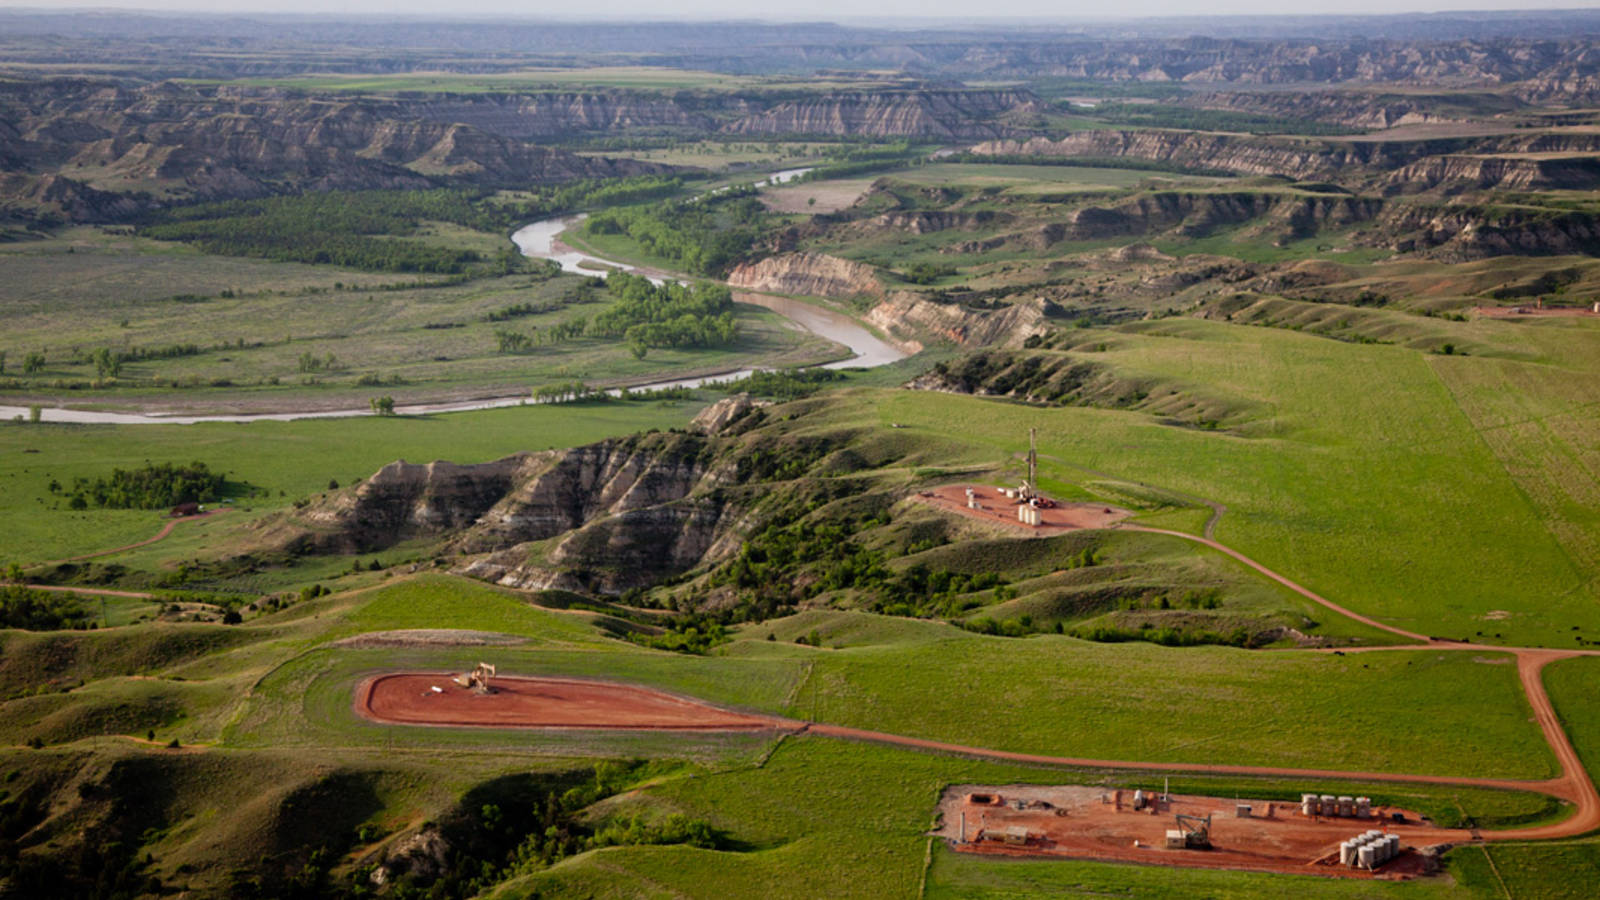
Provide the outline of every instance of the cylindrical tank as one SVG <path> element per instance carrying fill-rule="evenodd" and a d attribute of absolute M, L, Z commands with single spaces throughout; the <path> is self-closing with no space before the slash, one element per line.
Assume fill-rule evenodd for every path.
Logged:
<path fill-rule="evenodd" d="M 1308 816 L 1318 815 L 1320 812 L 1320 803 L 1317 795 L 1311 794 L 1303 794 L 1301 803 L 1302 814 Z"/>
<path fill-rule="evenodd" d="M 1337 815 L 1337 798 L 1333 795 L 1323 794 L 1320 798 L 1324 815 Z"/>
<path fill-rule="evenodd" d="M 1394 859 L 1400 855 L 1400 836 L 1393 834 L 1389 834 L 1386 838 L 1386 843 L 1388 847 L 1388 859 Z"/>
<path fill-rule="evenodd" d="M 1358 863 L 1359 867 L 1370 870 L 1376 867 L 1377 863 L 1377 847 L 1372 844 L 1362 844 L 1358 850 Z"/>
<path fill-rule="evenodd" d="M 1357 797 L 1355 801 L 1356 803 L 1356 816 L 1363 818 L 1370 817 L 1371 811 L 1371 802 L 1369 797 Z"/>
<path fill-rule="evenodd" d="M 1347 817 L 1352 816 L 1354 812 L 1354 801 L 1352 796 L 1339 796 L 1337 800 L 1339 811 L 1339 815 Z"/>
<path fill-rule="evenodd" d="M 1344 841 L 1340 844 L 1339 855 L 1340 864 L 1348 866 L 1355 864 L 1357 856 L 1357 842 L 1353 839 Z"/>

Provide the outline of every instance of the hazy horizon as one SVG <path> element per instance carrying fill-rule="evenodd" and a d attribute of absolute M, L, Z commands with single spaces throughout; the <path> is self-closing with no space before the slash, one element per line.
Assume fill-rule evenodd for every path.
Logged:
<path fill-rule="evenodd" d="M 878 0 L 868 6 L 852 0 L 814 0 L 792 14 L 769 7 L 757 9 L 742 0 L 685 0 L 669 11 L 647 0 L 615 0 L 602 12 L 590 9 L 579 13 L 569 7 L 533 8 L 513 0 L 473 0 L 444 12 L 429 0 L 245 0 L 219 3 L 202 0 L 34 0 L 16 4 L 0 1 L 0 10 L 11 12 L 114 11 L 216 16 L 220 15 L 354 17 L 391 16 L 448 20 L 487 18 L 613 22 L 621 18 L 639 21 L 671 21 L 838 22 L 842 24 L 882 24 L 979 25 L 1003 22 L 1092 23 L 1227 16 L 1289 19 L 1321 16 L 1377 16 L 1431 14 L 1529 13 L 1543 11 L 1600 9 L 1595 0 L 1542 0 L 1529 8 L 1508 7 L 1506 0 L 1306 0 L 1294 13 L 1285 12 L 1280 0 L 1122 0 L 1116 14 L 1108 14 L 1102 3 L 1049 0 L 1001 0 L 987 5 L 982 15 L 974 15 L 970 4 L 948 0 Z"/>

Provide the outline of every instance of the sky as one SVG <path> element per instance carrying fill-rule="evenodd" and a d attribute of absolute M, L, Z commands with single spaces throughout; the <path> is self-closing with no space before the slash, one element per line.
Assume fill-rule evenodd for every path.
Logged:
<path fill-rule="evenodd" d="M 1583 9 L 1600 7 L 1600 0 L 1319 0 L 1097 0 L 984 0 L 981 17 L 975 17 L 972 0 L 803 0 L 782 6 L 743 0 L 607 0 L 602 4 L 573 4 L 556 0 L 462 0 L 444 5 L 435 0 L 19 0 L 0 0 L 0 8 L 60 9 L 107 7 L 175 12 L 244 13 L 268 12 L 366 15 L 390 13 L 458 18 L 491 17 L 583 19 L 722 19 L 871 21 L 946 18 L 969 23 L 1008 18 L 1037 19 L 1065 22 L 1135 17 L 1324 14 L 1379 14 L 1481 10 Z"/>

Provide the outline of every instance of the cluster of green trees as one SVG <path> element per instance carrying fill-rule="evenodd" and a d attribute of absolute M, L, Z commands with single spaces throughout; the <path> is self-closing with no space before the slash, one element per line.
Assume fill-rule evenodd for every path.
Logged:
<path fill-rule="evenodd" d="M 212 472 L 203 462 L 196 461 L 186 466 L 176 466 L 170 463 L 151 464 L 133 470 L 115 469 L 110 476 L 94 479 L 76 478 L 67 493 L 70 507 L 77 510 L 93 507 L 120 509 L 163 509 L 190 502 L 212 502 L 221 496 L 225 486 L 224 475 Z M 50 488 L 55 494 L 63 491 L 59 483 L 52 482 Z"/>
<path fill-rule="evenodd" d="M 826 164 L 818 166 L 796 178 L 793 183 L 802 183 L 852 177 L 896 170 L 924 163 L 923 157 L 908 141 L 893 144 L 851 148 L 829 153 L 831 160 Z"/>
<path fill-rule="evenodd" d="M 741 604 L 722 613 L 728 621 L 759 620 L 785 614 L 804 601 L 833 590 L 856 590 L 867 608 L 889 615 L 924 617 L 953 617 L 985 603 L 973 595 L 992 589 L 994 602 L 1002 602 L 1016 595 L 1001 576 L 992 572 L 974 574 L 929 567 L 919 563 L 897 574 L 886 566 L 884 553 L 867 547 L 855 537 L 862 528 L 887 524 L 887 515 L 861 521 L 805 522 L 769 526 L 743 543 L 739 555 L 712 575 L 711 586 L 733 586 L 741 591 Z M 703 623 L 696 623 L 701 634 L 707 633 Z"/>
<path fill-rule="evenodd" d="M 711 648 L 729 641 L 731 637 L 725 624 L 716 615 L 703 612 L 691 612 L 672 618 L 663 634 L 634 634 L 629 636 L 634 642 L 651 648 L 704 656 Z"/>
<path fill-rule="evenodd" d="M 326 263 L 373 271 L 456 274 L 481 257 L 473 251 L 389 238 L 413 234 L 424 220 L 444 221 L 482 230 L 500 229 L 503 216 L 480 202 L 487 192 L 457 189 L 439 189 L 423 191 L 377 191 L 310 193 L 292 196 L 202 204 L 159 211 L 137 229 L 139 234 L 155 239 L 193 243 L 211 253 L 311 263 Z"/>
<path fill-rule="evenodd" d="M 757 197 L 755 186 L 745 185 L 697 199 L 668 201 L 642 206 L 611 209 L 595 214 L 584 222 L 584 231 L 591 235 L 625 235 L 638 243 L 650 254 L 671 261 L 679 268 L 701 275 L 720 275 L 745 257 L 770 216 Z"/>
<path fill-rule="evenodd" d="M 921 262 L 907 267 L 899 276 L 908 283 L 924 285 L 931 284 L 939 279 L 957 274 L 958 269 L 952 265 Z"/>
<path fill-rule="evenodd" d="M 590 806 L 648 779 L 660 768 L 655 764 L 635 762 L 601 762 L 591 770 L 566 776 L 508 775 L 468 792 L 455 812 L 443 818 L 437 827 L 451 849 L 452 865 L 439 872 L 430 867 L 402 876 L 383 891 L 392 900 L 456 900 L 481 894 L 508 879 L 537 872 L 568 857 L 598 847 L 625 845 L 682 844 L 713 850 L 727 845 L 724 836 L 708 823 L 676 814 L 658 819 L 630 815 L 593 822 L 582 814 Z M 371 897 L 376 890 L 365 871 L 357 871 L 340 897 Z"/>
<path fill-rule="evenodd" d="M 802 369 L 756 370 L 745 378 L 720 383 L 719 387 L 731 393 L 746 392 L 758 396 L 774 398 L 783 401 L 798 399 L 814 393 L 826 384 L 842 380 L 846 377 L 837 370 L 821 368 Z"/>
<path fill-rule="evenodd" d="M 734 317 L 731 291 L 726 286 L 702 282 L 691 286 L 674 283 L 654 284 L 645 278 L 614 271 L 606 280 L 606 286 L 618 302 L 596 316 L 589 328 L 589 335 L 604 338 L 622 338 L 641 359 L 649 348 L 726 346 L 738 339 L 739 329 Z"/>
<path fill-rule="evenodd" d="M 88 627 L 91 617 L 76 594 L 50 592 L 13 584 L 0 586 L 0 627 L 37 631 Z"/>
<path fill-rule="evenodd" d="M 494 333 L 497 352 L 505 354 L 523 353 L 537 346 L 562 343 L 576 339 L 584 335 L 587 327 L 587 320 L 584 316 L 555 324 L 543 330 L 535 329 L 531 334 L 502 329 L 496 329 Z"/>
<path fill-rule="evenodd" d="M 609 396 L 602 388 L 592 387 L 579 380 L 570 382 L 540 386 L 532 390 L 531 395 L 536 402 L 553 404 L 600 401 L 610 400 Z"/>
<path fill-rule="evenodd" d="M 533 218 L 567 212 L 618 205 L 643 203 L 672 196 L 683 189 L 681 178 L 645 175 L 614 179 L 587 179 L 532 188 L 533 197 L 529 200 L 496 204 L 494 208 L 502 227 Z"/>

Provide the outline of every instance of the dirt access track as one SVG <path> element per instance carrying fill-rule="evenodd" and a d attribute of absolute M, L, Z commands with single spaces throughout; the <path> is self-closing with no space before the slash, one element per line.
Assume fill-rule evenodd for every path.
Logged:
<path fill-rule="evenodd" d="M 1489 646 L 1433 639 L 1355 614 L 1217 541 L 1180 532 L 1109 522 L 1109 526 L 1169 535 L 1212 547 L 1333 611 L 1416 642 L 1384 647 L 1348 648 L 1333 652 L 1382 652 L 1419 649 L 1512 653 L 1535 719 L 1562 769 L 1560 776 L 1542 781 L 1208 764 L 1160 763 L 1061 757 L 960 745 L 869 730 L 724 709 L 700 701 L 634 685 L 579 679 L 499 677 L 494 694 L 478 695 L 455 685 L 449 675 L 432 672 L 372 676 L 356 687 L 353 710 L 364 719 L 392 724 L 510 728 L 568 728 L 721 731 L 772 731 L 850 739 L 980 759 L 1111 771 L 1182 772 L 1303 779 L 1308 790 L 1315 782 L 1402 783 L 1466 786 L 1531 791 L 1554 796 L 1574 805 L 1573 815 L 1553 823 L 1526 828 L 1492 831 L 1452 831 L 1436 829 L 1405 835 L 1411 841 L 1527 840 L 1575 837 L 1600 829 L 1600 794 L 1562 727 L 1541 680 L 1544 667 L 1553 660 L 1600 654 L 1595 651 Z M 1140 852 L 1098 839 L 1066 853 L 1090 858 L 1156 864 L 1288 871 L 1285 860 L 1303 857 L 1304 846 L 1288 850 L 1282 860 L 1246 861 L 1226 853 L 1179 854 Z M 956 498 L 922 495 L 917 499 L 963 515 L 981 513 L 966 507 L 965 486 L 955 486 Z M 1296 870 L 1306 874 L 1347 875 L 1347 870 L 1301 862 Z M 1031 846 L 998 847 L 993 851 L 1015 855 L 1056 855 Z M 1035 529 L 998 514 L 988 520 L 1031 531 Z"/>

